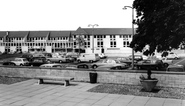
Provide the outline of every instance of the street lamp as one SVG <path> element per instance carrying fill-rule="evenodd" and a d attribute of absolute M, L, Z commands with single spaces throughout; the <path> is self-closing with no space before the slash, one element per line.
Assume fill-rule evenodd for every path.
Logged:
<path fill-rule="evenodd" d="M 90 27 L 92 26 L 92 53 L 94 53 L 94 27 L 96 26 L 100 26 L 97 24 L 92 24 L 94 25 L 90 24 L 87 26 Z"/>
<path fill-rule="evenodd" d="M 125 9 L 130 8 L 132 9 L 132 36 L 134 36 L 134 8 L 131 6 L 124 6 L 123 10 L 127 10 Z M 132 69 L 134 69 L 134 49 L 132 47 Z"/>

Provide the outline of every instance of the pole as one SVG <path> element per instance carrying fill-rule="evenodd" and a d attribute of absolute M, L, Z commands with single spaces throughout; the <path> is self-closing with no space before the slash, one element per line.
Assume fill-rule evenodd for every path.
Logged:
<path fill-rule="evenodd" d="M 92 27 L 92 50 L 93 48 L 92 53 L 94 53 L 94 32 L 93 34 L 94 28 L 94 24 Z"/>
<path fill-rule="evenodd" d="M 124 6 L 123 10 L 124 8 L 124 10 L 128 8 L 131 8 L 132 10 L 132 36 L 134 36 L 134 8 L 130 6 Z M 132 47 L 132 67 L 130 68 L 134 69 L 134 49 Z"/>
<path fill-rule="evenodd" d="M 134 35 L 134 8 L 132 6 L 132 39 Z M 134 69 L 134 49 L 132 47 L 132 69 Z"/>

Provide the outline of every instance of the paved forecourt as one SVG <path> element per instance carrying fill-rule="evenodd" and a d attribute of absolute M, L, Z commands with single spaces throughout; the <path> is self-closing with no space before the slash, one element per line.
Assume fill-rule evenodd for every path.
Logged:
<path fill-rule="evenodd" d="M 158 98 L 154 97 L 145 97 L 141 96 L 123 95 L 113 94 L 103 93 L 98 93 L 86 92 L 91 88 L 96 86 L 99 84 L 94 84 L 78 82 L 71 82 L 70 86 L 65 87 L 58 83 L 53 84 L 53 83 L 42 84 L 40 85 L 37 84 L 37 80 L 33 79 L 31 80 L 25 81 L 18 83 L 9 85 L 1 84 L 0 85 L 0 106 L 185 106 L 185 102 L 184 100 L 174 99 Z"/>

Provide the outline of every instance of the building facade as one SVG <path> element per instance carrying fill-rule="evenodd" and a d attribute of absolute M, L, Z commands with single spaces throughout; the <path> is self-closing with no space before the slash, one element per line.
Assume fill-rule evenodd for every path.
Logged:
<path fill-rule="evenodd" d="M 57 51 L 64 52 L 78 52 L 80 49 L 82 52 L 89 53 L 103 53 L 111 55 L 122 54 L 131 54 L 132 51 L 129 45 L 132 40 L 133 37 L 131 28 L 83 28 L 79 27 L 77 30 L 69 31 L 0 31 L 0 51 L 2 52 L 19 51 L 26 52 L 37 51 L 50 52 L 48 53 L 55 52 L 59 52 Z M 83 44 L 79 46 L 79 38 L 83 38 Z"/>

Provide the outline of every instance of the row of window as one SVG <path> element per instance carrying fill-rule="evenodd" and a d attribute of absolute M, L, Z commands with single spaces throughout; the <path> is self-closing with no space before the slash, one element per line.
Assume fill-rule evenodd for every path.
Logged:
<path fill-rule="evenodd" d="M 78 43 L 76 42 L 72 43 L 0 43 L 0 46 L 44 46 L 48 45 L 46 46 L 61 47 L 73 47 L 71 46 L 76 47 L 78 46 Z M 116 47 L 117 44 L 115 40 L 111 40 L 113 41 L 110 41 L 110 47 Z M 101 39 L 100 41 L 97 41 L 97 47 L 103 47 L 104 43 Z M 130 43 L 130 42 L 126 40 L 127 41 L 123 41 L 123 47 L 129 47 Z M 85 48 L 89 48 L 90 46 L 90 41 L 86 41 L 85 43 L 84 41 L 84 46 Z"/>

